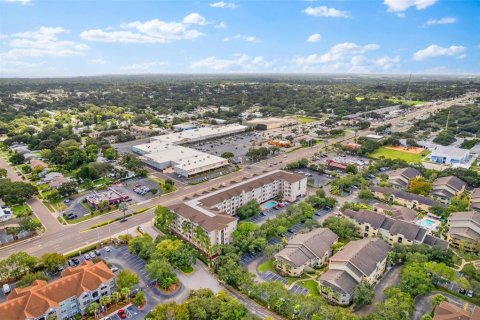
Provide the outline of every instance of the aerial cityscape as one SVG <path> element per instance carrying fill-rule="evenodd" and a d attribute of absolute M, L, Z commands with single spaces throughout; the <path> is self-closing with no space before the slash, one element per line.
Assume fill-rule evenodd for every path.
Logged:
<path fill-rule="evenodd" d="M 258 319 L 341 320 L 480 320 L 480 9 L 478 0 L 446 0 L 150 1 L 94 1 L 0 0 L 0 320 L 254 320 Z"/>

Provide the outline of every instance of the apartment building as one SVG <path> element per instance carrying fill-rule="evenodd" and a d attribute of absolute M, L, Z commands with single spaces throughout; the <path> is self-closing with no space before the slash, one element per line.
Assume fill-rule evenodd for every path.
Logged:
<path fill-rule="evenodd" d="M 448 204 L 452 198 L 459 195 L 464 192 L 467 185 L 464 181 L 454 176 L 443 177 L 439 178 L 434 181 L 430 195 L 436 200 L 444 204 Z"/>
<path fill-rule="evenodd" d="M 0 204 L 0 222 L 4 222 L 9 220 L 14 217 L 13 213 L 11 209 L 11 208 L 6 205 L 2 204 Z M 2 201 L 1 201 L 2 203 L 4 202 Z"/>
<path fill-rule="evenodd" d="M 344 211 L 344 215 L 354 222 L 357 226 L 359 236 L 366 238 L 373 238 L 380 237 L 386 241 L 391 245 L 398 243 L 405 245 L 419 244 L 422 243 L 432 246 L 441 247 L 448 247 L 448 242 L 428 234 L 428 230 L 425 229 L 414 223 L 392 218 L 380 213 L 367 210 L 362 210 L 356 211 L 348 209 Z"/>
<path fill-rule="evenodd" d="M 456 212 L 451 214 L 448 218 L 447 225 L 449 229 L 447 237 L 451 245 L 455 247 L 468 251 L 475 252 L 480 252 L 480 212 L 474 211 L 470 211 L 468 212 Z"/>
<path fill-rule="evenodd" d="M 393 171 L 389 174 L 389 178 L 388 181 L 392 187 L 401 189 L 405 189 L 409 187 L 408 186 L 410 181 L 411 180 L 415 178 L 423 176 L 422 175 L 418 170 L 410 167 L 406 167 L 408 168 L 401 168 Z"/>
<path fill-rule="evenodd" d="M 45 320 L 52 317 L 63 320 L 72 318 L 78 314 L 85 314 L 88 307 L 92 302 L 98 302 L 101 296 L 110 295 L 115 289 L 115 276 L 110 269 L 104 262 L 94 263 L 90 261 L 86 261 L 81 265 L 73 268 L 69 267 L 63 272 L 62 277 L 56 280 L 49 282 L 42 280 L 36 280 L 31 286 L 23 288 L 15 288 L 8 296 L 6 301 L 0 304 L 0 318 L 11 320 Z"/>
<path fill-rule="evenodd" d="M 480 188 L 475 188 L 477 189 L 474 189 L 470 196 L 470 207 L 475 210 L 480 211 Z"/>
<path fill-rule="evenodd" d="M 334 304 L 345 305 L 349 305 L 352 300 L 355 288 L 360 282 L 364 281 L 370 284 L 374 284 L 382 277 L 387 265 L 387 257 L 390 247 L 386 242 L 378 238 L 368 238 L 349 242 L 343 249 L 331 257 L 327 271 L 320 276 L 319 281 L 320 293 L 329 301 Z"/>
<path fill-rule="evenodd" d="M 285 274 L 289 276 L 299 276 L 303 274 L 306 268 L 317 268 L 322 266 L 327 263 L 329 258 L 332 254 L 332 245 L 338 241 L 338 236 L 329 229 L 325 228 L 318 228 L 309 232 L 297 235 L 288 241 L 286 246 L 274 256 L 275 262 L 275 267 L 281 274 Z"/>
<path fill-rule="evenodd" d="M 237 208 L 245 204 L 251 200 L 255 200 L 260 203 L 270 200 L 281 194 L 286 201 L 292 202 L 306 195 L 307 185 L 307 177 L 302 175 L 279 170 L 275 170 L 217 190 L 204 194 L 195 194 L 192 199 L 187 198 L 185 203 L 169 206 L 170 210 L 175 213 L 176 218 L 172 226 L 172 230 L 197 246 L 201 248 L 205 249 L 205 245 L 200 244 L 198 237 L 194 231 L 199 227 L 204 231 L 210 240 L 209 245 L 220 244 L 225 244 L 230 242 L 232 233 L 236 228 L 238 219 L 234 217 Z"/>
<path fill-rule="evenodd" d="M 371 187 L 371 190 L 376 198 L 380 199 L 385 201 L 394 202 L 402 206 L 420 211 L 428 211 L 433 206 L 438 205 L 442 205 L 441 203 L 427 197 L 411 193 L 405 191 L 387 187 Z"/>

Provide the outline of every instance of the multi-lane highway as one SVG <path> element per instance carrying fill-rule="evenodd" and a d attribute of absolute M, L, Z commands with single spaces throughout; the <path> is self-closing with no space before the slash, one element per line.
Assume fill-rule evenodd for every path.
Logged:
<path fill-rule="evenodd" d="M 39 236 L 24 241 L 0 248 L 0 260 L 15 252 L 24 251 L 36 256 L 49 252 L 67 253 L 108 238 L 116 234 L 123 232 L 152 220 L 154 216 L 154 207 L 158 205 L 169 205 L 180 202 L 186 197 L 191 197 L 204 191 L 208 191 L 220 185 L 227 185 L 234 181 L 239 181 L 244 177 L 250 177 L 255 173 L 282 168 L 288 163 L 297 160 L 310 157 L 324 148 L 339 142 L 351 140 L 356 136 L 363 136 L 372 132 L 368 130 L 361 130 L 355 134 L 351 133 L 346 135 L 312 147 L 299 149 L 291 153 L 279 155 L 266 161 L 250 165 L 246 169 L 193 186 L 182 186 L 174 193 L 165 195 L 140 203 L 131 206 L 128 210 L 135 211 L 145 208 L 152 208 L 140 214 L 131 217 L 125 222 L 117 222 L 91 230 L 87 230 L 91 226 L 120 217 L 122 213 L 117 211 L 107 214 L 73 225 L 61 225 L 42 203 L 37 198 L 29 202 L 35 213 L 46 227 L 46 231 Z M 460 98 L 442 104 L 428 105 L 407 115 L 392 119 L 384 123 L 392 123 L 393 128 L 404 122 L 420 117 L 435 110 L 448 107 L 464 99 Z M 9 178 L 15 181 L 19 179 L 15 172 L 11 169 L 7 163 L 0 158 L 0 167 L 7 168 Z"/>

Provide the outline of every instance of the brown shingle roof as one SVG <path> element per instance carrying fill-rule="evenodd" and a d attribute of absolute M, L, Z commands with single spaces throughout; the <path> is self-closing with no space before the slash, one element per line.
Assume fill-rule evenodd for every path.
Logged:
<path fill-rule="evenodd" d="M 170 210 L 183 217 L 198 225 L 207 231 L 220 230 L 224 229 L 228 224 L 236 220 L 236 218 L 228 215 L 215 212 L 211 212 L 215 215 L 210 216 L 186 204 L 183 203 L 170 206 L 169 207 Z"/>
<path fill-rule="evenodd" d="M 322 285 L 325 285 L 337 290 L 337 291 L 341 291 L 346 294 L 352 294 L 357 284 L 358 284 L 356 280 L 345 271 L 341 270 L 335 270 L 329 269 L 321 275 L 319 279 Z"/>
<path fill-rule="evenodd" d="M 318 228 L 306 233 L 297 235 L 289 240 L 285 248 L 278 252 L 275 256 L 290 262 L 296 267 L 302 266 L 308 261 L 315 258 L 321 258 L 331 249 L 331 245 L 338 240 L 338 236 L 329 229 L 325 228 Z"/>
<path fill-rule="evenodd" d="M 472 315 L 471 313 L 453 304 L 446 301 L 442 301 L 435 309 L 434 317 L 433 320 L 480 320 L 476 315 L 474 319 L 475 310 Z M 475 307 L 476 309 L 479 307 Z"/>
<path fill-rule="evenodd" d="M 33 285 L 25 288 L 16 288 L 11 292 L 6 301 L 0 304 L 0 311 L 1 319 L 16 320 L 20 320 L 39 317 L 46 313 L 49 308 L 58 307 L 58 304 L 68 298 L 75 296 L 79 297 L 83 292 L 96 290 L 102 283 L 107 282 L 115 276 L 104 262 L 100 262 L 96 264 L 90 261 L 86 261 L 80 266 L 73 268 L 67 268 L 63 273 L 61 278 L 48 283 L 42 280 L 36 280 Z"/>
<path fill-rule="evenodd" d="M 452 188 L 457 191 L 459 191 L 464 187 L 466 186 L 466 183 L 462 180 L 458 178 L 455 176 L 449 176 L 445 177 L 441 177 L 436 179 L 433 184 L 433 188 L 434 190 L 439 187 L 446 185 L 450 186 Z"/>

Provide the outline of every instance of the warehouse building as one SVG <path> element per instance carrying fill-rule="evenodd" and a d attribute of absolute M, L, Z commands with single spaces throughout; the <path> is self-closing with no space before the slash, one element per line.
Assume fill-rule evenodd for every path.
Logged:
<path fill-rule="evenodd" d="M 176 132 L 159 136 L 155 136 L 151 138 L 151 141 L 159 141 L 169 143 L 182 144 L 196 142 L 238 133 L 243 132 L 249 127 L 237 124 L 230 124 L 228 125 L 212 127 L 204 127 L 181 131 L 182 132 Z"/>

